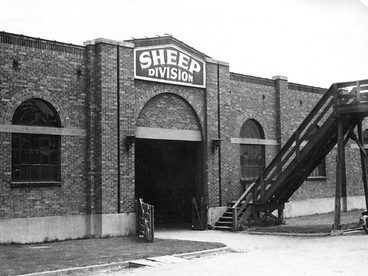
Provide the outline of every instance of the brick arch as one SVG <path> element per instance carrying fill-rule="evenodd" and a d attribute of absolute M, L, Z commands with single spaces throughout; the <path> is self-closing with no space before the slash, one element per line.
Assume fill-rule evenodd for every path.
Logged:
<path fill-rule="evenodd" d="M 245 120 L 241 127 L 240 132 L 240 137 L 245 138 L 251 138 L 264 139 L 265 137 L 264 130 L 261 124 L 256 120 L 252 118 Z"/>
<path fill-rule="evenodd" d="M 256 122 L 257 122 L 258 126 L 262 129 L 264 137 L 262 138 L 266 139 L 270 139 L 269 136 L 270 136 L 269 131 L 271 131 L 267 128 L 264 127 L 268 125 L 262 116 L 258 116 L 258 114 L 254 113 L 256 114 L 249 114 L 242 116 L 239 117 L 237 122 L 236 129 L 239 132 L 236 134 L 240 134 L 240 131 L 244 123 L 248 120 L 252 120 Z"/>
<path fill-rule="evenodd" d="M 199 130 L 202 134 L 200 121 L 197 114 L 194 109 L 188 101 L 179 95 L 172 93 L 162 93 L 152 97 L 148 100 L 140 111 L 137 120 L 137 127 L 148 127 L 172 129 L 176 129 Z"/>
<path fill-rule="evenodd" d="M 39 98 L 47 102 L 54 107 L 58 114 L 60 119 L 61 127 L 65 127 L 69 126 L 69 118 L 64 111 L 54 100 L 51 96 L 44 92 L 30 89 L 26 89 L 18 92 L 13 96 L 7 104 L 6 107 L 1 115 L 1 124 L 11 124 L 14 112 L 18 107 L 21 103 L 32 98 Z"/>

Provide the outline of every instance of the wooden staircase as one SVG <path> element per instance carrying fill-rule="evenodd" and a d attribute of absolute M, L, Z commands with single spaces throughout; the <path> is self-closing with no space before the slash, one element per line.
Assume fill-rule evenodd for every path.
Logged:
<path fill-rule="evenodd" d="M 368 80 L 357 81 L 333 84 L 311 111 L 274 158 L 260 175 L 256 181 L 252 183 L 236 201 L 229 204 L 226 210 L 212 228 L 222 230 L 231 229 L 237 231 L 243 226 L 247 226 L 253 222 L 258 223 L 268 220 L 282 221 L 284 205 L 305 180 L 337 143 L 338 137 L 338 124 L 341 124 L 346 143 L 349 138 L 359 142 L 354 132 L 354 127 L 361 123 L 363 118 L 368 116 L 368 84 Z M 274 210 L 278 210 L 278 217 L 273 214 Z"/>

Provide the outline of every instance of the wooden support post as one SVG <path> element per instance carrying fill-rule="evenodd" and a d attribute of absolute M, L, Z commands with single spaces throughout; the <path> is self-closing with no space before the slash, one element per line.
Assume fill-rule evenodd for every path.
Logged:
<path fill-rule="evenodd" d="M 257 201 L 258 194 L 257 196 L 257 190 L 258 186 L 254 185 L 252 188 L 252 197 L 253 203 L 257 203 L 258 199 Z"/>
<path fill-rule="evenodd" d="M 336 181 L 335 200 L 334 221 L 333 230 L 339 230 L 340 228 L 341 214 L 341 207 L 340 198 L 341 194 L 342 172 L 342 157 L 344 137 L 343 132 L 343 122 L 341 117 L 339 117 L 338 120 L 338 143 L 337 156 L 336 177 Z"/>
<path fill-rule="evenodd" d="M 252 194 L 253 200 L 253 204 L 258 203 L 258 196 L 257 189 L 258 191 L 258 186 L 254 185 L 253 187 Z M 253 208 L 252 211 L 252 215 L 254 220 L 257 221 L 258 221 L 258 213 L 257 211 L 253 211 Z"/>
<path fill-rule="evenodd" d="M 361 163 L 362 177 L 364 189 L 366 206 L 366 209 L 368 209 L 368 193 L 367 176 L 366 157 L 364 154 L 365 153 L 361 150 L 360 149 Z M 362 128 L 362 119 L 358 124 L 358 135 L 359 141 L 361 145 L 364 145 L 364 142 Z"/>
<path fill-rule="evenodd" d="M 345 152 L 345 144 L 347 143 L 343 143 L 342 157 L 341 168 L 342 172 L 341 170 L 342 177 L 341 175 L 341 204 L 342 212 L 347 212 L 347 191 L 346 186 L 347 182 L 346 177 L 346 171 Z"/>
<path fill-rule="evenodd" d="M 150 231 L 151 236 L 150 234 L 150 240 L 148 241 L 153 242 L 154 240 L 154 206 L 152 205 L 150 205 L 150 227 L 151 233 Z"/>
<path fill-rule="evenodd" d="M 360 86 L 359 80 L 358 82 L 357 80 L 356 89 L 356 97 L 357 103 L 358 105 L 361 101 Z"/>
<path fill-rule="evenodd" d="M 284 209 L 278 209 L 278 219 L 280 223 L 284 223 Z"/>
<path fill-rule="evenodd" d="M 233 210 L 233 230 L 236 231 L 238 230 L 238 215 L 237 208 L 239 207 L 235 206 Z"/>

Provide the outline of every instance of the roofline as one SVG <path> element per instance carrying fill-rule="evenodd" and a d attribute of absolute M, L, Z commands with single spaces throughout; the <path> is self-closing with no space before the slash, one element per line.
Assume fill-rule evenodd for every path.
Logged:
<path fill-rule="evenodd" d="M 37 37 L 27 36 L 22 34 L 18 34 L 6 32 L 4 31 L 0 31 L 0 35 L 6 34 L 5 35 L 15 36 L 26 39 L 35 40 L 43 42 L 52 43 L 62 44 L 62 45 L 75 47 L 83 49 L 86 47 L 82 45 L 80 45 L 70 43 L 62 42 L 54 40 L 45 39 Z"/>
<path fill-rule="evenodd" d="M 140 38 L 136 38 L 128 40 L 125 40 L 123 41 L 130 42 L 134 43 L 134 41 L 141 41 L 152 40 L 156 40 L 164 38 L 170 38 L 179 43 L 182 44 L 189 49 L 207 58 L 210 58 L 210 56 L 209 56 L 204 53 L 200 51 L 199 51 L 191 46 L 180 40 L 176 38 L 171 35 L 166 35 L 162 36 L 150 37 Z"/>

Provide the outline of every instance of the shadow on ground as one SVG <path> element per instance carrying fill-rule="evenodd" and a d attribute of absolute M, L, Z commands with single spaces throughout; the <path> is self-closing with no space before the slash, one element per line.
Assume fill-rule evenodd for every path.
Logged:
<path fill-rule="evenodd" d="M 325 214 L 321 214 L 306 216 L 285 219 L 285 223 L 281 225 L 260 227 L 252 227 L 245 230 L 250 233 L 260 232 L 265 233 L 296 233 L 302 234 L 321 233 L 328 234 L 332 231 L 332 226 L 334 223 L 334 213 L 329 213 Z M 362 212 L 362 210 L 353 210 L 355 211 L 343 212 L 341 214 L 341 230 L 352 229 L 358 227 L 358 223 Z"/>

